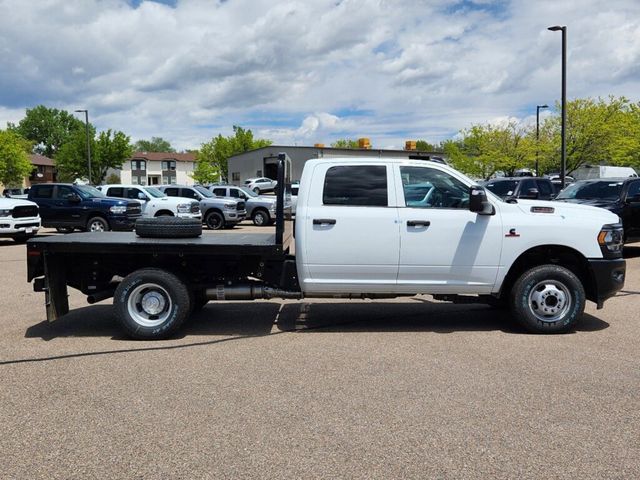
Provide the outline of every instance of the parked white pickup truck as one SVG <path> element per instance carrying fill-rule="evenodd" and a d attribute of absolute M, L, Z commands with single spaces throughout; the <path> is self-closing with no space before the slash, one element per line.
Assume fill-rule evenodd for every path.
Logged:
<path fill-rule="evenodd" d="M 173 216 L 183 218 L 193 218 L 202 219 L 199 202 L 193 199 L 178 197 L 170 197 L 155 187 L 149 186 L 135 185 L 111 184 L 97 187 L 107 196 L 137 200 L 141 203 L 142 215 L 145 218 L 164 216 Z"/>
<path fill-rule="evenodd" d="M 37 291 L 47 292 L 47 317 L 52 321 L 68 311 L 67 285 L 83 290 L 91 302 L 114 296 L 115 315 L 129 336 L 150 339 L 170 336 L 192 312 L 210 300 L 250 300 L 260 298 L 382 298 L 429 293 L 437 299 L 464 303 L 477 302 L 510 307 L 515 318 L 533 333 L 560 333 L 576 328 L 588 299 L 599 306 L 623 287 L 626 267 L 622 255 L 622 229 L 617 216 L 606 210 L 581 205 L 532 200 L 506 203 L 449 166 L 434 162 L 399 159 L 341 158 L 309 160 L 305 165 L 300 184 L 295 225 L 295 257 L 290 255 L 293 238 L 289 204 L 288 158 L 282 153 L 279 160 L 278 191 L 275 234 L 212 234 L 190 239 L 150 239 L 137 237 L 132 233 L 115 233 L 108 235 L 78 234 L 29 240 L 28 249 L 28 277 Z M 79 268 L 78 262 L 87 262 L 87 268 Z M 124 279 L 114 285 L 113 278 Z"/>
<path fill-rule="evenodd" d="M 4 198 L 0 197 L 0 237 L 8 237 L 12 238 L 17 242 L 23 242 L 36 235 L 41 225 L 38 206 L 33 202 L 17 198 Z"/>

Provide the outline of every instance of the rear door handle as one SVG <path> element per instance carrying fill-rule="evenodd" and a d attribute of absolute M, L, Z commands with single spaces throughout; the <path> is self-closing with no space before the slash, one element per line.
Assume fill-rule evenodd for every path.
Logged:
<path fill-rule="evenodd" d="M 334 219 L 313 219 L 313 225 L 334 225 L 336 224 L 336 220 Z"/>
<path fill-rule="evenodd" d="M 420 226 L 426 227 L 430 226 L 430 221 L 420 220 L 407 220 L 407 226 L 411 227 L 415 227 Z"/>

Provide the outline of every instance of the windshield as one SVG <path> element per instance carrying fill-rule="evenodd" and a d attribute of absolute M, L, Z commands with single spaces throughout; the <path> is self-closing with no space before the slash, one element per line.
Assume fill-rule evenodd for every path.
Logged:
<path fill-rule="evenodd" d="M 560 199 L 580 199 L 589 200 L 604 199 L 613 200 L 618 199 L 621 193 L 623 185 L 623 182 L 618 182 L 601 181 L 597 182 L 575 183 L 568 186 L 555 198 Z"/>
<path fill-rule="evenodd" d="M 96 188 L 92 186 L 86 185 L 76 185 L 75 187 L 79 194 L 83 199 L 96 198 L 101 198 L 105 197 L 105 194 Z"/>
<path fill-rule="evenodd" d="M 253 191 L 245 187 L 238 187 L 240 190 L 248 196 L 254 198 L 260 196 L 257 194 Z"/>
<path fill-rule="evenodd" d="M 153 197 L 158 198 L 162 198 L 168 196 L 162 192 L 158 189 L 153 187 L 146 187 L 145 186 L 144 191 Z"/>
<path fill-rule="evenodd" d="M 516 189 L 518 182 L 513 180 L 511 181 L 503 181 L 489 182 L 485 184 L 485 188 L 500 197 L 505 197 L 513 195 Z"/>
<path fill-rule="evenodd" d="M 207 189 L 201 186 L 196 186 L 194 187 L 193 187 L 196 191 L 200 193 L 205 197 L 210 198 L 215 196 Z"/>

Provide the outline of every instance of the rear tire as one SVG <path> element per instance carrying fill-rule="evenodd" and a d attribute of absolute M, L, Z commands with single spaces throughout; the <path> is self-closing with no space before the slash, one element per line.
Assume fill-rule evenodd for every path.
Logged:
<path fill-rule="evenodd" d="M 259 187 L 256 187 L 252 190 L 258 195 L 260 195 L 260 191 L 261 192 Z"/>
<path fill-rule="evenodd" d="M 556 265 L 542 265 L 530 269 L 522 274 L 513 287 L 510 298 L 512 313 L 521 324 L 529 331 L 533 333 L 565 333 L 575 328 L 583 313 L 586 301 L 584 288 L 578 277 L 572 272 L 564 267 Z"/>
<path fill-rule="evenodd" d="M 213 230 L 217 230 L 221 229 L 225 226 L 225 222 L 224 217 L 220 212 L 216 211 L 212 211 L 206 214 L 205 221 L 207 227 Z"/>
<path fill-rule="evenodd" d="M 146 268 L 134 272 L 127 276 L 116 289 L 114 297 L 114 307 L 118 321 L 128 335 L 135 339 L 152 340 L 167 338 L 174 333 L 183 323 L 189 315 L 191 308 L 190 294 L 186 286 L 178 277 L 164 270 L 152 268 Z"/>
<path fill-rule="evenodd" d="M 86 231 L 91 232 L 102 232 L 110 230 L 109 224 L 105 218 L 99 217 L 92 217 L 87 223 Z"/>

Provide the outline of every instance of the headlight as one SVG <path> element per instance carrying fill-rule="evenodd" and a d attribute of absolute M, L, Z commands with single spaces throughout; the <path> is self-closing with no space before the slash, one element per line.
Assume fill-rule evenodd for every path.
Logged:
<path fill-rule="evenodd" d="M 126 213 L 127 209 L 127 207 L 125 206 L 121 206 L 118 205 L 110 207 L 110 212 L 116 214 L 122 214 Z"/>
<path fill-rule="evenodd" d="M 237 208 L 237 204 L 235 203 L 225 203 L 224 206 L 225 209 L 234 210 Z"/>
<path fill-rule="evenodd" d="M 177 207 L 177 211 L 180 213 L 189 213 L 191 208 L 189 204 L 178 204 Z"/>
<path fill-rule="evenodd" d="M 624 243 L 623 240 L 624 239 L 623 228 L 621 224 L 611 224 L 607 225 L 604 225 L 598 235 L 598 242 L 605 258 L 616 258 L 621 257 Z"/>
<path fill-rule="evenodd" d="M 0 217 L 6 217 L 11 215 L 12 211 L 12 209 L 0 209 Z"/>

